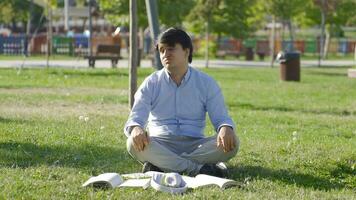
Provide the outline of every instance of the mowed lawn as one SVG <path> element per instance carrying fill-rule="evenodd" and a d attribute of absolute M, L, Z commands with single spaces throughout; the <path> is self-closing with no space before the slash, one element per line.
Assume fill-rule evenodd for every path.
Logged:
<path fill-rule="evenodd" d="M 126 151 L 125 137 L 122 130 L 129 112 L 128 103 L 128 69 L 26 69 L 19 71 L 12 69 L 0 69 L 0 199 L 177 199 L 356 199 L 356 79 L 346 78 L 346 68 L 302 68 L 301 82 L 280 82 L 278 68 L 235 68 L 233 69 L 203 69 L 217 80 L 223 91 L 229 112 L 236 123 L 241 143 L 239 154 L 229 162 L 230 178 L 241 182 L 242 186 L 221 190 L 217 187 L 208 187 L 196 189 L 179 196 L 158 192 L 151 188 L 146 190 L 134 188 L 99 190 L 80 187 L 91 176 L 106 172 L 128 173 L 139 172 L 142 166 L 132 159 Z M 152 72 L 152 69 L 139 69 L 139 83 Z M 210 122 L 206 129 L 207 135 L 215 134 Z"/>

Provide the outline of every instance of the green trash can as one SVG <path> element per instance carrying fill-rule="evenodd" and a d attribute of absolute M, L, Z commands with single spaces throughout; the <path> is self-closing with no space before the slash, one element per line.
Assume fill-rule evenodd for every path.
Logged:
<path fill-rule="evenodd" d="M 254 60 L 254 49 L 256 46 L 256 39 L 250 39 L 252 38 L 248 39 L 247 39 L 243 41 L 243 45 L 245 50 L 245 60 L 250 61 Z"/>
<path fill-rule="evenodd" d="M 248 61 L 253 61 L 254 59 L 254 52 L 252 47 L 249 47 L 245 49 L 245 60 Z"/>
<path fill-rule="evenodd" d="M 316 40 L 309 40 L 305 41 L 305 53 L 310 53 L 314 54 L 317 53 L 317 44 Z"/>

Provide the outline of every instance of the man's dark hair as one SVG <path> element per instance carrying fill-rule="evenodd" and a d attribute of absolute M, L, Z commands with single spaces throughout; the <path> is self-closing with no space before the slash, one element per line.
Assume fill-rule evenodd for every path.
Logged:
<path fill-rule="evenodd" d="M 159 43 L 169 45 L 167 46 L 173 47 L 178 43 L 184 48 L 182 49 L 187 49 L 187 47 L 190 51 L 189 50 L 188 62 L 191 63 L 192 61 L 193 47 L 192 42 L 190 37 L 184 30 L 177 28 L 170 28 L 165 31 L 161 33 L 158 37 L 158 41 L 155 47 L 155 48 L 158 52 L 158 45 Z"/>

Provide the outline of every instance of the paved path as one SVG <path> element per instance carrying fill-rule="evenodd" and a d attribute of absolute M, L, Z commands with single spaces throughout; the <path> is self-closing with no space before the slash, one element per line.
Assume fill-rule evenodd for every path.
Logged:
<path fill-rule="evenodd" d="M 270 61 L 251 61 L 229 60 L 211 60 L 209 63 L 209 67 L 215 68 L 224 67 L 222 68 L 235 67 L 270 67 Z M 0 68 L 18 68 L 22 66 L 27 68 L 30 67 L 37 67 L 41 68 L 47 66 L 46 60 L 0 60 Z M 81 59 L 75 59 L 71 60 L 49 60 L 49 67 L 77 68 L 88 68 L 88 64 L 87 60 Z M 355 66 L 356 62 L 352 60 L 341 61 L 339 60 L 328 60 L 326 61 L 322 61 L 322 66 L 333 66 L 337 67 L 348 66 Z M 300 62 L 302 67 L 309 67 L 318 66 L 318 60 L 304 60 Z M 98 68 L 111 68 L 111 61 L 100 60 L 95 63 Z M 205 67 L 205 60 L 193 60 L 192 65 L 198 67 Z M 127 58 L 119 61 L 118 67 L 123 68 L 128 67 L 128 62 Z M 153 66 L 150 60 L 141 60 L 141 66 L 145 68 Z M 275 67 L 279 66 L 278 62 L 273 64 Z"/>

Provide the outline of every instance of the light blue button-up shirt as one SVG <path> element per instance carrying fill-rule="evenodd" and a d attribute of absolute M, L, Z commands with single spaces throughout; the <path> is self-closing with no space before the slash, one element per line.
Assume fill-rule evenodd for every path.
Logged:
<path fill-rule="evenodd" d="M 128 120 L 125 125 L 124 132 L 128 137 L 130 134 L 130 127 L 135 126 L 139 126 L 144 129 L 146 126 L 150 136 L 177 135 L 187 136 L 200 138 L 204 137 L 204 131 L 206 123 L 206 113 L 208 113 L 211 121 L 217 133 L 220 127 L 227 125 L 235 129 L 235 125 L 229 116 L 224 103 L 224 99 L 220 89 L 215 80 L 206 74 L 188 66 L 188 70 L 179 86 L 171 79 L 169 74 L 165 68 L 153 73 L 145 79 L 135 94 L 135 101 Z"/>

